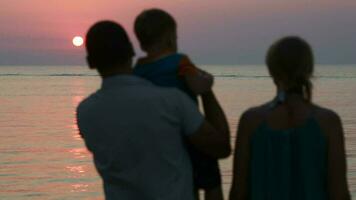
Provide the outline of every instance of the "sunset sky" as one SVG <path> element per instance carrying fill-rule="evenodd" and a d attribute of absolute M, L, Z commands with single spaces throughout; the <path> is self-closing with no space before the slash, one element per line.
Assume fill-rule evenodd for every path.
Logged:
<path fill-rule="evenodd" d="M 77 35 L 84 36 L 88 28 L 95 22 L 102 19 L 110 19 L 119 22 L 126 28 L 135 44 L 138 55 L 142 55 L 138 48 L 132 29 L 134 19 L 143 9 L 157 7 L 165 9 L 175 16 L 179 25 L 179 42 L 180 50 L 190 55 L 199 64 L 259 64 L 263 63 L 266 51 L 273 41 L 284 35 L 298 35 L 307 39 L 312 45 L 316 53 L 317 62 L 323 64 L 356 64 L 356 0 L 350 0 L 99 0 L 0 0 L 0 65 L 80 65 L 85 64 L 85 52 L 83 47 L 74 47 L 71 41 L 73 37 Z"/>

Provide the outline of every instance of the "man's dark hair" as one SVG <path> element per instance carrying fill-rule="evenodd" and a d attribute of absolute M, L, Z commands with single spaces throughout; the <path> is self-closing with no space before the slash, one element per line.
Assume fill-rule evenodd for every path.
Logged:
<path fill-rule="evenodd" d="M 118 64 L 127 64 L 134 55 L 133 47 L 127 34 L 123 27 L 117 23 L 110 21 L 100 21 L 93 25 L 89 30 L 86 36 L 86 46 L 88 58 L 89 65 L 96 68 L 100 71 L 105 69 L 110 68 Z"/>
<path fill-rule="evenodd" d="M 172 34 L 176 32 L 176 28 L 177 26 L 176 22 L 172 16 L 167 12 L 160 9 L 150 9 L 144 11 L 136 18 L 134 27 L 136 35 L 142 47 L 146 48 L 156 44 L 158 42 L 160 42 L 163 37 L 167 34 Z"/>

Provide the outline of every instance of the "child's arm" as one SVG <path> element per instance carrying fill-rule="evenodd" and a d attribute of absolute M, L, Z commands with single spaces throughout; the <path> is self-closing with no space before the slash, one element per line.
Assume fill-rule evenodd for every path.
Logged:
<path fill-rule="evenodd" d="M 182 76 L 197 75 L 199 69 L 193 63 L 189 58 L 189 57 L 184 55 L 181 60 L 179 64 L 179 66 L 178 75 Z"/>
<path fill-rule="evenodd" d="M 200 69 L 194 65 L 190 59 L 186 56 L 183 56 L 183 57 L 180 62 L 178 70 L 178 75 L 181 76 L 193 93 L 197 95 L 202 94 L 206 92 L 209 92 L 204 90 L 206 88 L 210 88 L 213 84 L 213 80 L 210 81 L 205 82 L 211 86 L 203 86 L 200 84 L 196 84 L 197 79 L 194 77 L 199 76 L 204 76 L 205 73 Z"/>

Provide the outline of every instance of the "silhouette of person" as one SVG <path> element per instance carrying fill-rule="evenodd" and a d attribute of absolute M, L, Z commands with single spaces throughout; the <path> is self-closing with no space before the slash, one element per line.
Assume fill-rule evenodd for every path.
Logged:
<path fill-rule="evenodd" d="M 175 20 L 168 12 L 158 9 L 148 9 L 139 14 L 135 21 L 135 32 L 142 50 L 148 54 L 138 60 L 134 69 L 134 74 L 146 79 L 159 86 L 180 88 L 179 89 L 184 92 L 196 102 L 198 102 L 196 95 L 189 87 L 189 85 L 194 86 L 194 76 L 199 76 L 200 71 L 186 55 L 178 53 L 177 42 L 177 25 Z M 199 151 L 188 144 L 188 148 L 193 168 L 194 183 L 197 199 L 199 199 L 198 190 L 203 188 L 206 200 L 223 200 L 221 174 L 217 160 Z"/>
<path fill-rule="evenodd" d="M 233 176 L 233 182 L 230 196 L 230 200 L 240 200 L 244 199 L 259 200 L 269 199 L 278 200 L 324 200 L 328 199 L 339 200 L 350 200 L 347 183 L 346 172 L 346 164 L 343 128 L 339 116 L 331 110 L 315 105 L 312 101 L 312 84 L 310 79 L 313 75 L 314 65 L 312 49 L 307 42 L 298 37 L 286 37 L 276 42 L 270 49 L 266 59 L 269 72 L 273 79 L 278 91 L 277 97 L 272 101 L 260 106 L 246 110 L 239 121 L 234 159 Z"/>
<path fill-rule="evenodd" d="M 87 59 L 90 68 L 97 70 L 102 78 L 102 84 L 100 89 L 81 102 L 77 109 L 77 115 L 78 127 L 88 149 L 93 153 L 95 166 L 103 181 L 105 197 L 109 200 L 113 199 L 148 200 L 158 199 L 173 200 L 194 200 L 193 183 L 191 164 L 185 143 L 185 138 L 200 151 L 215 158 L 227 157 L 230 153 L 230 135 L 225 116 L 212 90 L 213 76 L 203 71 L 201 76 L 196 76 L 195 86 L 192 90 L 200 95 L 204 104 L 205 117 L 201 114 L 193 101 L 185 94 L 177 89 L 171 88 L 162 88 L 132 74 L 132 59 L 134 55 L 134 51 L 128 36 L 123 28 L 117 23 L 110 21 L 101 21 L 92 26 L 87 34 L 86 41 Z"/>

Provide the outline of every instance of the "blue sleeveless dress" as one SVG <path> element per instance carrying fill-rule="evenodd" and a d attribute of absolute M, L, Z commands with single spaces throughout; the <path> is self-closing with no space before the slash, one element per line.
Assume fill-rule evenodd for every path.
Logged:
<path fill-rule="evenodd" d="M 272 130 L 264 121 L 252 136 L 250 142 L 251 142 L 250 179 L 250 200 L 327 200 L 327 179 L 327 146 L 326 139 L 321 130 L 318 123 L 315 118 L 309 117 L 303 125 L 294 128 L 283 130 Z"/>

